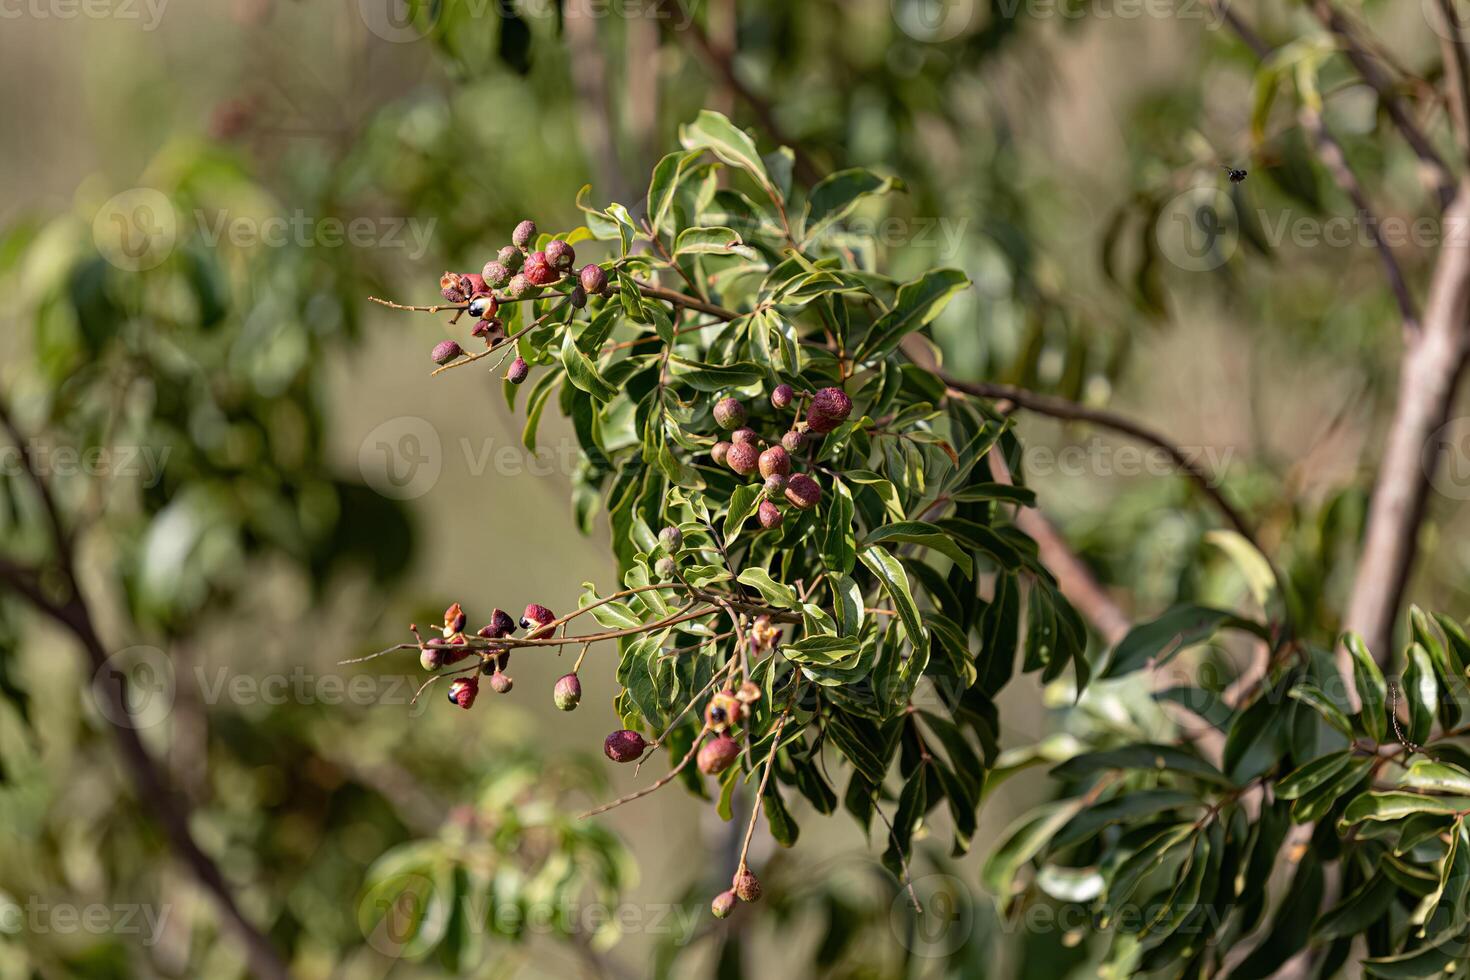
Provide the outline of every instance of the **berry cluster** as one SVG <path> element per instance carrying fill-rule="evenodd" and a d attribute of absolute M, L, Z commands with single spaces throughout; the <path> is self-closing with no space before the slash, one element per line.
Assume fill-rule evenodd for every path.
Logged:
<path fill-rule="evenodd" d="M 479 693 L 479 675 L 488 677 L 488 685 L 496 694 L 508 694 L 514 683 L 507 673 L 511 652 L 508 645 L 473 643 L 465 632 L 467 616 L 457 601 L 445 611 L 441 637 L 424 641 L 415 623 L 409 627 L 418 640 L 421 666 L 429 672 L 457 664 L 478 653 L 479 662 L 456 673 L 471 676 L 454 676 L 448 691 L 448 702 L 467 710 L 472 707 Z M 543 605 L 533 603 L 527 605 L 519 622 L 525 640 L 545 638 L 553 633 L 556 618 L 552 611 Z M 488 623 L 473 634 L 480 640 L 501 640 L 513 637 L 518 626 L 508 613 L 496 607 Z M 554 703 L 562 710 L 573 710 L 580 698 L 580 684 L 574 671 L 558 681 L 553 696 Z"/>
<path fill-rule="evenodd" d="M 722 429 L 730 432 L 730 440 L 716 442 L 710 456 L 716 464 L 725 466 L 741 477 L 759 473 L 762 480 L 762 498 L 757 509 L 757 519 L 763 528 L 774 529 L 784 522 L 781 500 L 800 511 L 810 510 L 820 502 L 821 488 L 810 475 L 793 471 L 792 457 L 810 444 L 813 437 L 825 435 L 835 430 L 851 414 L 852 402 L 848 395 L 838 387 L 822 388 L 814 393 L 798 392 L 790 385 L 782 383 L 774 388 L 770 397 L 771 404 L 778 412 L 797 404 L 796 417 L 791 427 L 775 443 L 766 443 L 755 430 L 747 426 L 748 413 L 743 403 L 732 397 L 721 398 L 713 407 L 714 420 Z M 802 405 L 807 406 L 806 420 L 800 419 Z"/>
<path fill-rule="evenodd" d="M 589 296 L 604 295 L 608 289 L 608 275 L 598 264 L 588 264 L 574 272 L 575 250 L 569 242 L 553 238 L 536 249 L 537 227 L 532 220 L 523 220 L 513 230 L 511 243 L 501 248 L 479 273 L 445 272 L 440 280 L 440 292 L 445 301 L 468 313 L 473 322 L 469 335 L 484 342 L 486 349 L 493 349 L 509 339 L 499 315 L 502 305 L 535 299 L 544 289 L 572 281 L 567 297 L 573 309 L 585 308 Z M 447 365 L 465 355 L 465 349 L 455 340 L 445 340 L 434 346 L 430 357 L 437 365 Z M 520 385 L 529 374 L 529 364 L 518 355 L 507 370 L 506 380 Z"/>

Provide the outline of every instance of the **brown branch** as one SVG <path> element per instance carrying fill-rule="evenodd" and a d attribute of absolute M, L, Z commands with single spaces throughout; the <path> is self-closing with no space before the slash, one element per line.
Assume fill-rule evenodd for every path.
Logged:
<path fill-rule="evenodd" d="M 1396 90 L 1392 80 L 1358 38 L 1352 24 L 1329 0 L 1313 0 L 1309 5 L 1316 18 L 1342 41 L 1345 55 L 1356 71 L 1377 94 L 1381 104 L 1391 120 L 1415 154 L 1432 173 L 1436 192 L 1442 210 L 1448 209 L 1455 195 L 1456 177 L 1405 107 Z M 1258 47 L 1259 37 L 1250 32 L 1255 41 L 1246 33 L 1249 29 L 1232 11 L 1226 10 L 1223 15 L 1233 28 L 1260 57 L 1269 52 Z M 1220 8 L 1219 0 L 1210 0 L 1213 7 Z"/>
<path fill-rule="evenodd" d="M 1470 183 L 1466 181 L 1444 217 L 1443 243 L 1431 280 L 1421 336 L 1405 350 L 1399 369 L 1399 392 L 1369 508 L 1366 531 L 1344 627 L 1359 634 L 1381 662 L 1390 656 L 1391 631 L 1417 552 L 1418 533 L 1438 453 L 1427 451 L 1437 430 L 1446 424 L 1470 347 L 1470 243 Z M 1338 650 L 1339 667 L 1351 671 L 1347 650 Z"/>
<path fill-rule="evenodd" d="M 1437 0 L 1443 29 L 1439 32 L 1448 93 L 1448 104 L 1458 144 L 1463 158 L 1470 163 L 1470 67 L 1467 62 L 1463 25 L 1453 0 Z"/>
<path fill-rule="evenodd" d="M 690 748 L 678 764 L 651 785 L 607 803 L 581 814 L 580 819 L 585 819 L 603 813 L 651 794 L 669 783 L 683 771 L 696 754 L 708 729 L 707 724 L 700 731 L 693 741 Z"/>
<path fill-rule="evenodd" d="M 223 921 L 244 947 L 253 975 L 273 980 L 289 978 L 286 966 L 268 939 L 241 911 L 220 868 L 198 844 L 191 829 L 188 803 L 175 793 L 161 769 L 145 748 L 132 719 L 125 674 L 107 669 L 109 657 L 74 574 L 70 540 L 64 534 L 55 498 L 31 457 L 3 402 L 0 398 L 0 424 L 21 449 L 24 464 L 51 523 L 56 557 L 70 594 L 64 602 L 51 601 L 25 568 L 0 561 L 0 578 L 38 610 L 72 633 L 86 652 L 94 678 L 106 676 L 107 682 L 95 686 L 107 702 L 101 713 L 110 728 L 127 772 L 131 776 L 138 802 L 164 830 L 165 836 L 176 857 L 190 870 L 214 904 Z"/>
<path fill-rule="evenodd" d="M 1398 305 L 1406 334 L 1411 337 L 1416 336 L 1421 328 L 1415 304 L 1402 271 L 1391 249 L 1379 234 L 1379 223 L 1355 174 L 1348 163 L 1343 148 L 1328 129 L 1319 109 L 1304 102 L 1299 113 L 1301 123 L 1315 141 L 1319 158 L 1337 184 L 1348 196 L 1363 219 L 1371 242 L 1380 257 L 1388 283 Z"/>
<path fill-rule="evenodd" d="M 1037 393 L 1011 385 L 986 382 L 966 382 L 949 376 L 940 369 L 935 372 L 950 389 L 981 398 L 1008 401 L 1017 407 L 1062 420 L 1087 422 L 1125 435 L 1163 451 L 1171 461 L 1220 511 L 1233 528 L 1265 554 L 1257 541 L 1252 526 L 1217 487 L 1215 477 L 1207 473 L 1179 447 L 1162 435 L 1142 424 L 1113 411 L 1086 406 L 1059 397 Z"/>

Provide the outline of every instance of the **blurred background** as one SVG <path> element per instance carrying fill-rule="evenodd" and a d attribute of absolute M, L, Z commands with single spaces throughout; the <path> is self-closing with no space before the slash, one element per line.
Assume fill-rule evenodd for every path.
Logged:
<path fill-rule="evenodd" d="M 1002 922 L 978 883 L 977 864 L 1005 825 L 1046 791 L 1038 769 L 1004 780 L 1081 726 L 1168 724 L 1153 708 L 1103 688 L 1069 711 L 1070 694 L 1016 682 L 1003 708 L 1006 767 L 992 778 L 973 855 L 951 861 L 939 826 L 914 877 L 934 915 L 917 923 L 854 821 L 808 813 L 800 851 L 778 855 L 756 836 L 770 906 L 719 925 L 705 911 L 739 843 L 711 805 L 675 787 L 592 822 L 577 813 L 636 784 L 600 758 L 600 739 L 613 725 L 611 647 L 589 653 L 583 708 L 556 714 L 549 689 L 569 663 L 520 655 L 513 694 L 462 714 L 427 692 L 413 651 L 345 667 L 461 601 L 473 622 L 536 600 L 560 611 L 614 576 L 603 524 L 582 535 L 568 499 L 576 445 L 564 420 L 548 418 L 532 451 L 495 378 L 464 371 L 429 381 L 426 351 L 449 333 L 442 319 L 371 306 L 368 295 L 432 304 L 443 269 L 478 270 L 523 217 L 552 232 L 578 227 L 577 191 L 640 210 L 650 169 L 701 107 L 718 109 L 750 129 L 763 149 L 799 147 L 798 179 L 857 164 L 902 179 L 909 192 L 865 208 L 850 229 L 877 264 L 901 279 L 940 265 L 962 267 L 976 283 L 934 327 L 950 369 L 1127 411 L 1184 445 L 1258 523 L 1320 629 L 1336 629 L 1400 349 L 1396 310 L 1359 228 L 1323 235 L 1354 210 L 1315 164 L 1291 113 L 1272 111 L 1256 61 L 1202 0 L 695 0 L 443 0 L 0 0 L 0 388 L 76 538 L 75 560 L 107 662 L 89 662 L 72 634 L 10 592 L 0 598 L 0 977 L 248 976 L 244 947 L 173 852 L 118 757 L 101 688 L 114 670 L 130 678 L 133 729 L 189 803 L 189 829 L 223 871 L 242 910 L 302 977 L 843 975 L 852 977 L 1091 974 L 1080 927 Z M 1182 597 L 1240 602 L 1246 585 L 1203 535 L 1218 520 L 1166 462 L 1104 432 L 1024 418 L 1025 470 L 1046 512 L 1132 614 L 1149 617 Z M 1328 52 L 1322 70 L 1328 118 L 1372 188 L 1379 215 L 1411 222 L 1429 210 L 1412 154 L 1384 131 L 1378 104 Z M 1464 616 L 1469 555 L 1455 515 L 1470 491 L 1470 468 L 1450 466 L 1438 478 L 1413 600 Z M 376 883 L 428 854 L 520 916 L 478 925 L 429 880 L 410 947 L 382 936 Z M 1351 5 L 1381 35 L 1408 91 L 1438 71 L 1438 44 L 1417 3 Z M 0 473 L 0 553 L 20 563 L 48 556 L 48 526 L 10 445 Z M 1273 42 L 1316 30 L 1298 3 L 1238 4 Z M 1409 234 L 1396 251 L 1421 290 L 1435 244 Z"/>

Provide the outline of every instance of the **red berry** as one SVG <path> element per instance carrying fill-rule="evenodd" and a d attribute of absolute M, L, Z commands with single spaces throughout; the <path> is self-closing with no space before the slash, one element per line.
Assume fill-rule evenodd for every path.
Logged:
<path fill-rule="evenodd" d="M 544 628 L 555 620 L 555 615 L 546 607 L 539 604 L 534 603 L 526 605 L 520 624 L 523 629 L 535 631 L 527 635 L 533 638 L 545 634 Z M 536 627 L 543 627 L 537 630 Z"/>
<path fill-rule="evenodd" d="M 448 700 L 463 709 L 467 710 L 473 705 L 478 693 L 478 679 L 473 678 L 457 678 L 451 683 L 448 693 Z"/>
<path fill-rule="evenodd" d="M 709 775 L 721 774 L 734 763 L 741 751 L 739 743 L 727 734 L 721 734 L 706 742 L 701 748 L 697 756 L 697 766 L 702 773 Z"/>
<path fill-rule="evenodd" d="M 771 398 L 771 403 L 774 408 L 779 409 L 783 409 L 789 406 L 794 398 L 794 389 L 789 384 L 780 384 L 772 391 Z"/>
<path fill-rule="evenodd" d="M 620 730 L 612 733 L 606 737 L 604 744 L 605 755 L 612 761 L 620 763 L 633 762 L 640 758 L 647 747 L 647 743 L 638 732 L 630 730 Z"/>
<path fill-rule="evenodd" d="M 722 441 L 716 443 L 711 450 L 711 459 L 718 465 L 725 465 L 727 458 L 727 454 L 733 443 Z"/>
<path fill-rule="evenodd" d="M 746 476 L 753 474 L 757 469 L 760 454 L 756 447 L 747 443 L 733 443 L 727 451 L 725 461 L 727 466 L 739 475 Z"/>
<path fill-rule="evenodd" d="M 458 343 L 452 340 L 445 340 L 436 345 L 431 352 L 431 360 L 440 365 L 444 365 L 455 360 L 463 354 L 463 350 Z"/>
<path fill-rule="evenodd" d="M 759 505 L 757 513 L 758 521 L 764 529 L 773 529 L 779 527 L 783 522 L 784 516 L 776 504 L 769 500 L 763 500 Z"/>
<path fill-rule="evenodd" d="M 786 499 L 795 507 L 802 510 L 810 509 L 816 506 L 820 500 L 821 492 L 819 485 L 811 477 L 804 474 L 798 474 L 789 478 L 785 493 Z"/>
<path fill-rule="evenodd" d="M 527 259 L 523 273 L 532 284 L 539 286 L 549 285 L 557 280 L 560 276 L 551 263 L 546 253 L 542 251 L 532 253 Z"/>
<path fill-rule="evenodd" d="M 829 433 L 849 417 L 852 407 L 851 399 L 842 389 L 835 387 L 829 387 L 818 390 L 813 397 L 807 413 L 808 425 L 811 431 L 821 434 Z"/>
<path fill-rule="evenodd" d="M 461 288 L 468 295 L 472 297 L 487 293 L 487 287 L 484 277 L 478 273 L 461 273 Z"/>
<path fill-rule="evenodd" d="M 759 441 L 759 436 L 753 429 L 746 427 L 735 429 L 731 436 L 731 441 L 735 443 L 758 445 Z"/>
<path fill-rule="evenodd" d="M 510 383 L 519 385 L 525 381 L 529 373 L 529 368 L 527 362 L 521 357 L 517 356 L 512 362 L 508 369 L 506 378 Z"/>
<path fill-rule="evenodd" d="M 767 449 L 760 455 L 758 464 L 761 475 L 766 478 L 775 475 L 788 476 L 792 468 L 790 458 L 786 450 L 778 445 Z"/>

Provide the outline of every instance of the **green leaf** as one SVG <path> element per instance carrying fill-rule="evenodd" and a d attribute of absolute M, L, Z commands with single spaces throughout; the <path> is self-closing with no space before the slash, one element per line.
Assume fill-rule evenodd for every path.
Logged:
<path fill-rule="evenodd" d="M 1352 801 L 1345 811 L 1342 822 L 1347 825 L 1367 821 L 1390 821 L 1420 813 L 1443 814 L 1453 814 L 1458 811 L 1470 809 L 1470 797 L 1437 797 L 1404 792 L 1367 792 Z"/>
<path fill-rule="evenodd" d="M 992 892 L 1004 902 L 1009 899 L 1014 890 L 1014 878 L 1020 868 L 1037 856 L 1053 835 L 1082 809 L 1086 802 L 1084 798 L 1076 798 L 1057 802 L 1050 802 L 1032 810 L 1012 824 L 1002 835 L 1002 842 L 987 859 L 982 870 L 982 879 Z"/>
<path fill-rule="evenodd" d="M 724 162 L 744 169 L 773 195 L 779 193 L 766 170 L 754 142 L 749 135 L 737 127 L 725 116 L 712 110 L 702 110 L 693 122 L 681 127 L 680 138 L 682 145 L 689 148 L 707 148 Z"/>
<path fill-rule="evenodd" d="M 1264 610 L 1270 608 L 1277 595 L 1277 582 L 1269 562 L 1253 543 L 1234 530 L 1216 529 L 1204 534 L 1204 541 L 1221 549 L 1234 563 L 1240 571 L 1255 602 Z"/>
<path fill-rule="evenodd" d="M 648 218 L 654 234 L 660 234 L 672 208 L 680 185 L 689 173 L 688 165 L 702 154 L 701 150 L 691 151 L 678 151 L 665 155 L 654 168 L 647 196 Z"/>
<path fill-rule="evenodd" d="M 1071 781 L 1081 779 L 1095 772 L 1119 769 L 1147 771 L 1172 771 L 1201 778 L 1223 785 L 1230 784 L 1225 776 L 1206 761 L 1175 746 L 1143 743 L 1078 755 L 1054 768 L 1051 773 L 1056 778 Z"/>
<path fill-rule="evenodd" d="M 893 307 L 875 322 L 859 351 L 859 360 L 874 360 L 885 357 L 896 349 L 906 335 L 925 326 L 938 316 L 954 295 L 968 286 L 970 282 L 963 272 L 955 269 L 939 269 L 927 273 L 918 279 L 903 285 L 899 288 Z"/>
<path fill-rule="evenodd" d="M 1276 786 L 1276 795 L 1282 799 L 1296 800 L 1329 781 L 1345 768 L 1351 758 L 1351 751 L 1341 750 L 1311 761 L 1300 767 L 1281 780 Z"/>
<path fill-rule="evenodd" d="M 1317 686 L 1309 682 L 1300 682 L 1288 692 L 1288 696 L 1313 708 L 1325 721 L 1350 739 L 1354 736 L 1351 722 L 1339 707 L 1331 701 L 1329 696 Z"/>
<path fill-rule="evenodd" d="M 758 567 L 750 567 L 741 571 L 737 579 L 740 583 L 756 588 L 768 603 L 783 608 L 794 608 L 798 603 L 797 593 L 787 585 L 774 581 L 766 570 Z"/>
<path fill-rule="evenodd" d="M 973 563 L 970 555 L 963 550 L 938 525 L 917 521 L 906 521 L 881 526 L 868 534 L 863 543 L 863 547 L 893 540 L 915 544 L 938 551 L 948 557 L 960 567 L 968 579 L 973 573 Z"/>
<path fill-rule="evenodd" d="M 1376 742 L 1383 742 L 1387 732 L 1387 724 L 1385 712 L 1386 696 L 1386 684 L 1382 673 L 1372 655 L 1357 635 L 1347 633 L 1342 642 L 1352 658 L 1355 687 L 1362 706 L 1361 716 L 1366 733 Z"/>
<path fill-rule="evenodd" d="M 1181 605 L 1172 608 L 1155 620 L 1134 627 L 1114 648 L 1099 677 L 1106 678 L 1114 677 L 1140 669 L 1152 662 L 1156 666 L 1163 664 L 1185 648 L 1206 641 L 1223 627 L 1240 628 L 1264 637 L 1267 632 L 1265 628 L 1245 620 L 1228 611 L 1193 605 Z"/>
<path fill-rule="evenodd" d="M 1418 759 L 1399 778 L 1398 784 L 1407 788 L 1429 792 L 1455 793 L 1470 796 L 1470 772 L 1453 764 L 1425 759 Z"/>
<path fill-rule="evenodd" d="M 618 396 L 619 391 L 608 383 L 601 375 L 591 360 L 577 348 L 571 331 L 565 331 L 563 335 L 561 350 L 561 360 L 566 369 L 568 378 L 574 386 L 600 401 L 609 402 Z"/>
<path fill-rule="evenodd" d="M 738 233 L 727 227 L 715 227 L 694 227 L 683 230 L 677 237 L 674 250 L 674 257 L 706 254 L 735 255 L 755 261 L 761 257 L 756 250 L 745 245 Z"/>
<path fill-rule="evenodd" d="M 804 637 L 797 641 L 781 646 L 781 652 L 786 659 L 803 665 L 821 667 L 837 667 L 859 654 L 859 643 L 855 637 L 841 637 L 817 634 Z"/>
<path fill-rule="evenodd" d="M 927 642 L 927 634 L 922 624 L 918 608 L 911 593 L 907 575 L 898 559 L 879 546 L 871 545 L 859 551 L 859 557 L 880 582 L 894 604 L 910 641 L 917 647 Z"/>
<path fill-rule="evenodd" d="M 707 392 L 718 392 L 725 389 L 745 387 L 761 381 L 766 375 L 760 366 L 750 362 L 737 362 L 726 364 L 708 364 L 675 355 L 669 358 L 670 374 L 679 381 L 697 390 Z"/>
<path fill-rule="evenodd" d="M 1432 730 L 1439 700 L 1439 686 L 1434 668 L 1424 647 L 1415 642 L 1408 651 L 1408 666 L 1403 675 L 1404 694 L 1409 713 L 1409 724 L 1408 739 L 1411 743 L 1422 744 L 1428 740 Z"/>
<path fill-rule="evenodd" d="M 724 535 L 727 546 L 737 538 L 743 525 L 757 509 L 761 494 L 761 487 L 753 484 L 742 484 L 733 491 L 724 524 Z"/>
<path fill-rule="evenodd" d="M 903 189 L 902 183 L 891 178 L 882 177 L 863 168 L 852 168 L 834 172 L 821 180 L 812 188 L 807 202 L 804 237 L 808 245 L 834 223 L 849 215 L 867 196 L 884 194 L 894 189 Z"/>

